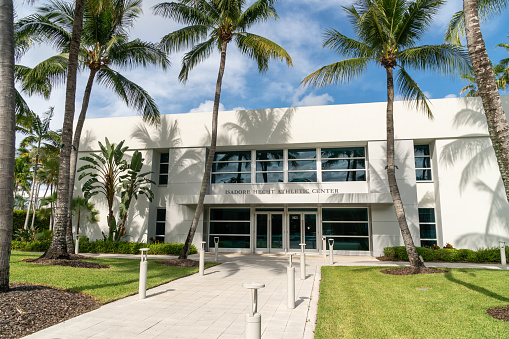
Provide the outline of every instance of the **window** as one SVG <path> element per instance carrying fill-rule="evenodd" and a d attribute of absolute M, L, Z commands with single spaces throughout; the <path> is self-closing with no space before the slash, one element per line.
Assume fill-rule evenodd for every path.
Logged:
<path fill-rule="evenodd" d="M 327 239 L 332 238 L 334 239 L 334 250 L 369 251 L 369 233 L 368 212 L 367 208 L 322 208 L 322 224 L 323 234 Z"/>
<path fill-rule="evenodd" d="M 366 181 L 365 151 L 364 147 L 354 147 L 352 148 L 325 148 L 321 150 L 321 156 L 322 182 L 353 181 Z"/>
<path fill-rule="evenodd" d="M 169 153 L 162 153 L 161 155 L 160 153 L 159 172 L 159 185 L 167 185 L 168 181 L 169 161 Z"/>
<path fill-rule="evenodd" d="M 429 145 L 414 145 L 415 164 L 416 172 L 416 181 L 432 181 L 431 163 L 431 159 Z"/>
<path fill-rule="evenodd" d="M 263 183 L 284 182 L 283 151 L 284 150 L 276 150 L 272 151 L 256 151 L 256 183 Z"/>
<path fill-rule="evenodd" d="M 214 208 L 210 210 L 210 225 L 209 246 L 214 248 L 214 237 L 219 237 L 219 247 L 224 248 L 250 248 L 250 209 L 224 209 Z"/>
<path fill-rule="evenodd" d="M 432 247 L 437 244 L 437 242 L 435 216 L 434 208 L 418 208 L 419 218 L 419 225 L 420 231 L 421 247 L 426 247 L 424 246 Z"/>
<path fill-rule="evenodd" d="M 156 220 L 155 239 L 155 240 L 159 242 L 165 242 L 165 235 L 166 215 L 166 209 L 157 208 Z"/>
<path fill-rule="evenodd" d="M 317 182 L 316 150 L 317 149 L 295 149 L 293 150 L 288 150 L 288 182 Z"/>
<path fill-rule="evenodd" d="M 251 183 L 251 151 L 238 151 L 236 152 L 223 152 L 215 153 L 212 169 L 211 183 Z"/>

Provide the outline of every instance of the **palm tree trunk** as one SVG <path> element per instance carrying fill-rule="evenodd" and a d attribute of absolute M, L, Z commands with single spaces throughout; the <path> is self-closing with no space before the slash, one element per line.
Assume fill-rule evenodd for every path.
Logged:
<path fill-rule="evenodd" d="M 83 22 L 83 17 L 86 0 L 76 0 L 72 34 L 69 52 L 68 72 L 66 86 L 66 95 L 64 119 L 61 138 L 62 146 L 60 156 L 58 183 L 57 205 L 55 215 L 54 231 L 51 243 L 43 257 L 56 259 L 59 258 L 69 258 L 69 253 L 67 250 L 66 235 L 68 212 L 69 190 L 70 156 L 72 148 L 72 128 L 75 106 L 76 83 L 78 64 L 78 58 Z"/>
<path fill-rule="evenodd" d="M 41 183 L 39 183 L 37 184 L 36 193 L 34 197 L 33 211 L 31 224 L 31 228 L 32 230 L 34 229 L 34 225 L 36 213 L 37 208 L 38 196 L 39 196 Z"/>
<path fill-rule="evenodd" d="M 505 114 L 501 103 L 499 91 L 486 49 L 479 23 L 478 6 L 478 0 L 463 0 L 463 7 L 465 23 L 467 43 L 469 56 L 474 70 L 480 96 L 482 100 L 484 109 L 486 116 L 490 138 L 495 152 L 498 164 L 505 190 L 506 196 L 509 202 L 509 128 Z"/>
<path fill-rule="evenodd" d="M 26 218 L 25 219 L 24 230 L 28 229 L 28 222 L 30 215 L 30 211 L 33 207 L 32 201 L 34 200 L 34 194 L 36 183 L 36 178 L 38 163 L 39 156 L 40 140 L 38 143 L 36 156 L 35 160 L 34 169 L 32 180 L 30 196 L 29 197 L 29 201 Z"/>
<path fill-rule="evenodd" d="M 402 201 L 397 183 L 395 172 L 395 145 L 393 112 L 394 94 L 393 71 L 392 67 L 387 67 L 387 119 L 386 123 L 387 135 L 387 172 L 390 191 L 392 198 L 401 233 L 409 259 L 411 267 L 418 268 L 425 267 L 423 262 L 420 259 L 413 241 L 407 222 Z"/>
<path fill-rule="evenodd" d="M 68 215 L 68 220 L 66 236 L 66 240 L 69 253 L 74 253 L 74 246 L 72 230 L 72 208 L 71 208 L 76 174 L 77 160 L 79 145 L 82 131 L 89 103 L 92 88 L 95 77 L 98 70 L 91 69 L 85 90 L 81 110 L 74 133 L 73 141 L 73 145 L 70 157 L 69 188 Z"/>
<path fill-rule="evenodd" d="M 0 44 L 0 93 L 0 198 L 0 291 L 5 291 L 9 289 L 9 263 L 11 251 L 11 245 L 13 226 L 13 209 L 14 199 L 12 193 L 12 189 L 14 181 L 15 151 L 15 112 L 14 65 L 13 17 L 13 4 L 12 0 L 0 0 Z"/>
<path fill-rule="evenodd" d="M 217 139 L 217 129 L 218 113 L 220 100 L 222 81 L 225 67 L 227 44 L 229 42 L 223 41 L 222 44 L 220 64 L 216 86 L 215 98 L 214 103 L 212 117 L 211 144 L 207 158 L 204 174 L 202 181 L 198 202 L 190 229 L 183 248 L 181 254 L 179 255 L 179 259 L 187 259 L 192 242 L 195 234 L 199 219 L 202 213 L 205 195 L 210 181 L 210 177 L 214 155 L 215 155 Z"/>

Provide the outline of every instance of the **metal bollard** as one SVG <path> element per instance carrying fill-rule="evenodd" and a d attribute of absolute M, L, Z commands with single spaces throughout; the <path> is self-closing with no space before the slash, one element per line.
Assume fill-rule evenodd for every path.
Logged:
<path fill-rule="evenodd" d="M 292 266 L 292 254 L 290 254 L 289 261 L 289 267 L 287 267 L 287 276 L 288 280 L 287 282 L 288 286 L 287 291 L 288 289 L 287 299 L 288 297 L 287 304 L 287 308 L 290 309 L 294 309 L 295 307 L 295 267 Z"/>
<path fill-rule="evenodd" d="M 306 278 L 306 265 L 305 252 L 305 248 L 306 244 L 305 243 L 301 243 L 299 244 L 301 247 L 301 251 L 300 270 L 300 278 L 301 280 L 305 280 Z"/>
<path fill-rule="evenodd" d="M 327 243 L 326 238 L 324 235 L 322 238 L 322 252 L 324 257 L 327 257 Z"/>
<path fill-rule="evenodd" d="M 215 262 L 218 262 L 218 249 L 219 241 L 219 237 L 214 237 L 215 251 Z"/>
<path fill-rule="evenodd" d="M 140 270 L 139 287 L 139 299 L 145 299 L 146 297 L 147 272 L 148 263 L 147 260 L 147 254 L 149 250 L 149 248 L 140 248 L 141 254 Z"/>
<path fill-rule="evenodd" d="M 505 270 L 507 269 L 506 254 L 505 246 L 505 242 L 501 241 L 500 242 L 500 247 L 501 261 L 502 269 Z"/>
<path fill-rule="evenodd" d="M 333 250 L 334 240 L 333 238 L 329 238 L 328 240 L 329 246 L 329 261 L 330 265 L 333 265 L 334 263 L 333 254 Z"/>
<path fill-rule="evenodd" d="M 249 312 L 246 316 L 246 339 L 261 339 L 261 314 L 257 312 L 258 301 L 257 298 L 257 290 L 265 287 L 265 283 L 254 282 L 250 283 L 244 283 L 242 286 L 250 290 L 251 297 L 251 301 L 250 305 Z"/>
<path fill-rule="evenodd" d="M 75 250 L 75 254 L 78 255 L 79 253 L 79 236 L 77 233 L 76 237 Z"/>
<path fill-rule="evenodd" d="M 199 255 L 199 275 L 202 276 L 204 275 L 204 271 L 205 249 L 204 249 L 206 242 L 202 241 L 201 243 L 201 247 Z"/>

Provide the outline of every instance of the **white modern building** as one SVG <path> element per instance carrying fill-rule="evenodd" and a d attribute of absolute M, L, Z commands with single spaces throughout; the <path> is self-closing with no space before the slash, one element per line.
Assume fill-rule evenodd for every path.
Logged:
<path fill-rule="evenodd" d="M 340 254 L 380 255 L 385 247 L 403 244 L 388 188 L 386 170 L 386 136 L 385 117 L 386 103 L 358 104 L 220 112 L 217 150 L 204 210 L 194 241 L 197 246 L 203 240 L 212 248 L 214 237 L 219 237 L 220 250 L 256 253 L 295 251 L 305 241 L 307 252 L 316 252 L 322 249 L 322 237 L 333 238 L 335 250 Z M 408 221 L 415 243 L 419 246 L 450 243 L 457 248 L 474 248 L 496 246 L 500 240 L 509 241 L 509 208 L 489 137 L 481 102 L 478 98 L 431 99 L 433 120 L 402 102 L 395 102 L 395 125 L 397 177 Z M 104 142 L 105 137 L 115 143 L 125 140 L 126 145 L 143 153 L 148 170 L 153 172 L 155 198 L 150 204 L 143 196 L 132 208 L 128 222 L 128 234 L 132 241 L 146 241 L 183 242 L 187 235 L 197 202 L 210 137 L 211 112 L 163 115 L 159 126 L 149 126 L 138 117 L 88 119 L 85 124 L 80 147 L 80 156 L 98 150 L 98 141 Z M 100 222 L 82 230 L 92 239 L 101 238 L 101 230 L 106 232 L 107 208 L 103 198 L 96 196 L 94 201 L 100 212 Z M 509 97 L 502 97 L 504 108 L 509 112 Z"/>

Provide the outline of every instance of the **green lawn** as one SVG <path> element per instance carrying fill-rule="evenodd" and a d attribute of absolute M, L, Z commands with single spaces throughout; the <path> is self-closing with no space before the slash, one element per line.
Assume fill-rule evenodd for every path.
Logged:
<path fill-rule="evenodd" d="M 318 310 L 318 318 L 315 338 L 509 338 L 509 323 L 494 319 L 485 313 L 488 308 L 509 305 L 509 271 L 501 271 L 474 269 L 448 269 L 449 273 L 441 274 L 402 276 L 387 275 L 380 273 L 381 267 L 323 267 Z"/>
<path fill-rule="evenodd" d="M 40 254 L 16 251 L 12 251 L 10 265 L 10 283 L 30 283 L 83 292 L 95 298 L 103 304 L 130 295 L 138 293 L 140 259 L 123 259 L 103 258 L 91 261 L 111 266 L 109 269 L 94 269 L 44 265 L 21 262 L 25 258 L 37 258 Z M 157 264 L 152 260 L 148 260 L 148 269 L 147 288 L 152 287 L 198 272 L 198 268 L 169 267 Z M 207 263 L 206 268 L 215 264 Z"/>

